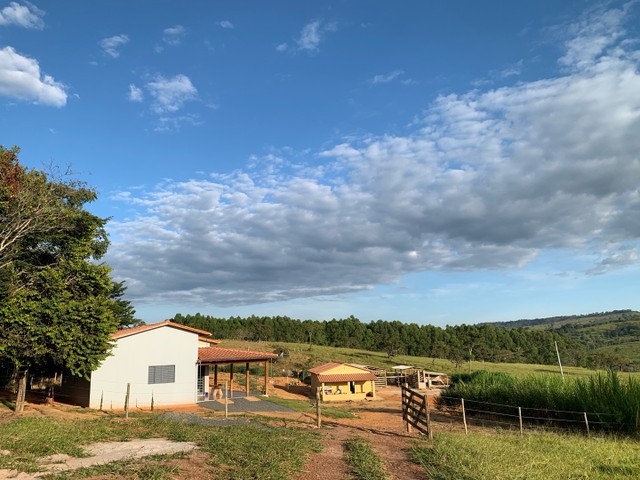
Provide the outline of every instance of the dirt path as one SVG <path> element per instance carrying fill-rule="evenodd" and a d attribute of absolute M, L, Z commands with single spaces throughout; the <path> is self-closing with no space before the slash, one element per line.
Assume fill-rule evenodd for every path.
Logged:
<path fill-rule="evenodd" d="M 345 455 L 344 444 L 347 440 L 357 437 L 366 439 L 384 464 L 391 480 L 423 480 L 428 478 L 424 469 L 410 460 L 408 449 L 417 437 L 406 433 L 401 414 L 400 392 L 392 389 L 381 393 L 380 398 L 356 411 L 357 419 L 324 420 L 320 431 L 323 436 L 324 449 L 320 453 L 311 455 L 303 471 L 293 478 L 296 480 L 342 480 L 351 478 Z"/>

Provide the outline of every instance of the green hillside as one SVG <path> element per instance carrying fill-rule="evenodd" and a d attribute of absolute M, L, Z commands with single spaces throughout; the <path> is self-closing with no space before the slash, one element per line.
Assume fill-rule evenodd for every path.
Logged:
<path fill-rule="evenodd" d="M 493 326 L 508 328 L 525 328 L 548 331 L 565 335 L 577 341 L 584 346 L 588 353 L 593 366 L 602 367 L 611 367 L 632 370 L 640 370 L 640 312 L 629 310 L 620 310 L 611 312 L 595 313 L 586 315 L 566 316 L 520 320 L 510 322 L 492 323 Z"/>

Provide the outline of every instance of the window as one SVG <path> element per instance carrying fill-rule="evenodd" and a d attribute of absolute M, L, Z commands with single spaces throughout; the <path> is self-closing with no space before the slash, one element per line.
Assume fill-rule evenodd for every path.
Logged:
<path fill-rule="evenodd" d="M 148 384 L 175 383 L 175 365 L 162 365 L 158 366 L 149 366 L 148 375 Z"/>

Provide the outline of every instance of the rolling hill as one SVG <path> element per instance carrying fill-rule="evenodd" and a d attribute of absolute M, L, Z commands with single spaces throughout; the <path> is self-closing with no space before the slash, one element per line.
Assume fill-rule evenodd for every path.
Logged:
<path fill-rule="evenodd" d="M 508 322 L 490 323 L 494 326 L 506 328 L 524 328 L 550 331 L 566 335 L 584 345 L 593 360 L 605 364 L 600 366 L 617 366 L 633 370 L 640 370 L 640 312 L 629 310 L 617 310 L 609 312 L 595 313 L 586 315 L 564 316 L 519 320 Z"/>

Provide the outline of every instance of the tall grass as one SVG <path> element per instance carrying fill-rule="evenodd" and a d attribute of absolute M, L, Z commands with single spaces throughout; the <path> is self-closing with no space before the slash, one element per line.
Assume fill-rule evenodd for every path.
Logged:
<path fill-rule="evenodd" d="M 636 433 L 640 432 L 640 383 L 636 378 L 628 377 L 624 380 L 615 372 L 600 373 L 584 378 L 574 378 L 563 380 L 559 376 L 541 375 L 530 375 L 522 377 L 513 377 L 503 373 L 480 371 L 470 374 L 460 375 L 455 378 L 456 384 L 455 388 L 443 393 L 442 402 L 446 403 L 448 398 L 461 398 L 474 401 L 516 406 L 533 409 L 574 412 L 587 412 L 593 427 Z"/>
<path fill-rule="evenodd" d="M 484 433 L 471 433 L 467 436 L 454 433 L 436 433 L 433 443 L 418 440 L 411 450 L 413 460 L 422 465 L 432 480 L 512 480 L 516 479 L 537 480 L 577 479 L 606 480 L 640 478 L 640 445 L 635 440 L 616 438 L 612 436 L 598 436 L 590 438 L 544 432 L 534 432 L 523 435 L 488 435 Z"/>

